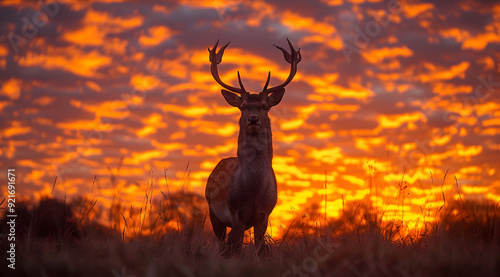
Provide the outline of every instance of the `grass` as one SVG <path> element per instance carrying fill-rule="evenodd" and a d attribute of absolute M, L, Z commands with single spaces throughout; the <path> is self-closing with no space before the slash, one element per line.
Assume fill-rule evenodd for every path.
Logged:
<path fill-rule="evenodd" d="M 7 250 L 7 243 L 0 244 L 0 271 L 3 276 L 231 276 L 477 276 L 498 276 L 500 272 L 500 216 L 497 203 L 473 201 L 446 199 L 443 192 L 443 205 L 433 209 L 438 220 L 425 221 L 430 209 L 424 204 L 422 208 L 423 229 L 409 229 L 405 222 L 404 213 L 395 215 L 393 220 L 382 220 L 385 212 L 359 201 L 347 202 L 340 217 L 326 220 L 319 204 L 312 205 L 303 213 L 297 213 L 297 217 L 285 228 L 281 240 L 268 239 L 269 253 L 260 256 L 255 253 L 251 237 L 247 237 L 241 254 L 227 258 L 220 255 L 219 244 L 212 232 L 203 227 L 208 224 L 202 196 L 182 190 L 176 192 L 160 191 L 161 200 L 155 203 L 152 199 L 154 183 L 150 177 L 142 205 L 138 207 L 125 207 L 115 198 L 108 216 L 96 207 L 96 201 L 91 195 L 68 202 L 50 198 L 41 199 L 39 203 L 24 203 L 17 207 L 18 220 L 17 229 L 17 258 L 15 271 L 8 269 L 4 256 Z M 403 211 L 407 185 L 402 177 L 395 201 Z M 7 231 L 5 218 L 0 222 L 2 243 Z M 104 225 L 97 219 L 108 218 L 110 224 Z"/>

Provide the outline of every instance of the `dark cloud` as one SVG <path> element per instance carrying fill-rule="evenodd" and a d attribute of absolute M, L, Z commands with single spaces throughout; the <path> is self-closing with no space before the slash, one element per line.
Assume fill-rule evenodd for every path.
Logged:
<path fill-rule="evenodd" d="M 342 130 L 363 130 L 363 129 L 367 130 L 375 129 L 378 125 L 379 124 L 376 120 L 372 120 L 364 118 L 356 118 L 358 117 L 351 118 L 347 118 L 339 117 L 338 119 L 331 121 L 331 123 L 332 129 L 337 131 Z"/>

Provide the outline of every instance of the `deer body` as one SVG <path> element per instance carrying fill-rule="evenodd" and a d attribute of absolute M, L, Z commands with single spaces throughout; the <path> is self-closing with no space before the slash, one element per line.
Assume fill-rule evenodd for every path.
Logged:
<path fill-rule="evenodd" d="M 244 88 L 238 72 L 239 89 L 225 84 L 220 80 L 216 66 L 221 62 L 224 50 L 229 43 L 216 52 L 218 43 L 211 51 L 209 48 L 212 75 L 219 84 L 229 90 L 222 90 L 222 95 L 229 104 L 241 110 L 241 117 L 239 123 L 240 129 L 238 139 L 237 157 L 227 158 L 220 161 L 210 175 L 207 182 L 205 193 L 209 208 L 210 218 L 214 232 L 221 242 L 225 241 L 227 227 L 233 228 L 228 236 L 229 252 L 241 248 L 244 231 L 254 226 L 255 242 L 258 249 L 262 246 L 269 216 L 277 203 L 277 187 L 275 175 L 272 166 L 273 151 L 271 126 L 268 114 L 271 107 L 277 105 L 281 100 L 285 91 L 284 87 L 292 80 L 301 58 L 300 51 L 296 51 L 288 40 L 292 53 L 290 54 L 280 46 L 287 61 L 292 65 L 290 75 L 282 85 L 268 89 L 270 78 L 270 72 L 264 90 L 258 94 L 249 94 Z"/>

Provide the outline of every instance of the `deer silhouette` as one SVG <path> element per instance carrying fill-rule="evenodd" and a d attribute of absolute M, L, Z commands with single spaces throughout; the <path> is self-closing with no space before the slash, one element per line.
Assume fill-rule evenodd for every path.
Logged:
<path fill-rule="evenodd" d="M 232 106 L 240 109 L 239 131 L 237 157 L 226 158 L 220 161 L 209 176 L 206 187 L 205 194 L 209 207 L 209 213 L 214 233 L 220 241 L 221 245 L 225 245 L 226 231 L 227 227 L 231 228 L 227 241 L 228 248 L 226 253 L 233 253 L 241 249 L 245 230 L 254 227 L 255 248 L 260 252 L 264 244 L 264 238 L 268 223 L 268 218 L 277 203 L 277 187 L 275 175 L 272 166 L 273 151 L 272 144 L 272 135 L 269 114 L 270 108 L 280 103 L 285 91 L 285 86 L 291 82 L 297 71 L 297 66 L 301 59 L 300 49 L 296 51 L 291 43 L 287 38 L 291 53 L 281 47 L 274 45 L 282 51 L 285 59 L 291 66 L 288 78 L 280 85 L 273 87 L 268 87 L 270 80 L 271 72 L 269 72 L 263 91 L 257 94 L 251 94 L 245 90 L 238 71 L 239 88 L 225 84 L 219 77 L 218 66 L 221 62 L 224 51 L 229 44 L 224 45 L 217 53 L 218 40 L 213 49 L 208 49 L 212 75 L 216 82 L 224 88 L 221 92 L 227 103 Z"/>

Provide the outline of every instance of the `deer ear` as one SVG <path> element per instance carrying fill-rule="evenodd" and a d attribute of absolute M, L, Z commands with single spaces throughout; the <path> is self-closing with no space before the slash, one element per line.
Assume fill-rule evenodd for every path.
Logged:
<path fill-rule="evenodd" d="M 268 101 L 268 105 L 273 106 L 274 106 L 280 103 L 282 99 L 285 92 L 285 88 L 282 88 L 270 94 L 267 101 Z"/>
<path fill-rule="evenodd" d="M 238 95 L 229 91 L 223 89 L 221 92 L 227 103 L 234 107 L 240 107 L 242 100 Z"/>

